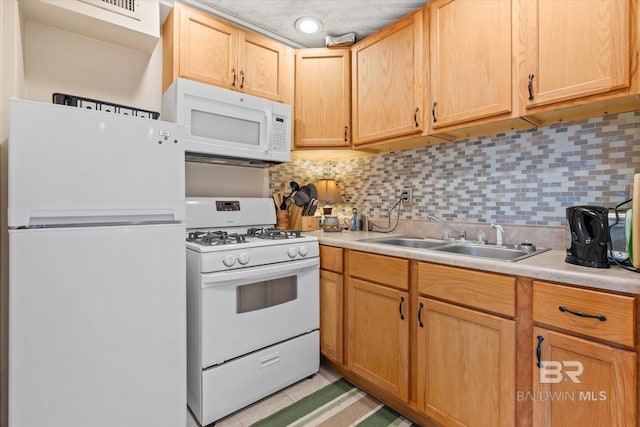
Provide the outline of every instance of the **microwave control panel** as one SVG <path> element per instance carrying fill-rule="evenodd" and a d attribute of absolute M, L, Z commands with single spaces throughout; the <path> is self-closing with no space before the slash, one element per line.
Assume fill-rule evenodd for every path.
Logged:
<path fill-rule="evenodd" d="M 281 152 L 288 150 L 287 137 L 287 119 L 285 116 L 274 114 L 273 117 L 273 145 L 272 147 L 273 151 Z"/>

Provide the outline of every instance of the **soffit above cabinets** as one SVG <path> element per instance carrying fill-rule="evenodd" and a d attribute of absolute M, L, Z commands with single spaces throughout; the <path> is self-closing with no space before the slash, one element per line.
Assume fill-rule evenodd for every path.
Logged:
<path fill-rule="evenodd" d="M 427 3 L 427 0 L 183 0 L 191 5 L 203 9 L 251 29 L 275 38 L 294 47 L 325 47 L 325 36 L 340 36 L 354 32 L 358 41 L 392 23 Z M 295 27 L 295 20 L 305 16 L 310 16 L 319 20 L 322 24 L 321 32 L 311 35 L 299 33 Z"/>

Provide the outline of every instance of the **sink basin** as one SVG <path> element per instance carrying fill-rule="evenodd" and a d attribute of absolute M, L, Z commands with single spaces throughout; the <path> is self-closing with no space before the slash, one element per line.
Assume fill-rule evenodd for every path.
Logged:
<path fill-rule="evenodd" d="M 432 249 L 437 251 L 488 258 L 510 261 L 517 261 L 538 254 L 547 250 L 548 249 L 540 249 L 532 251 L 521 250 L 512 248 L 490 246 L 478 245 L 456 244 L 445 245 Z"/>
<path fill-rule="evenodd" d="M 428 249 L 442 246 L 447 243 L 443 240 L 408 237 L 401 236 L 399 237 L 387 237 L 368 239 L 361 240 L 362 242 L 386 244 L 390 245 L 413 248 Z"/>
<path fill-rule="evenodd" d="M 469 243 L 457 243 L 443 240 L 403 236 L 395 236 L 393 237 L 384 237 L 360 240 L 361 242 L 374 243 L 419 249 L 424 249 L 442 252 L 494 259 L 515 262 L 546 251 L 549 249 L 526 250 L 513 247 L 502 247 Z"/>

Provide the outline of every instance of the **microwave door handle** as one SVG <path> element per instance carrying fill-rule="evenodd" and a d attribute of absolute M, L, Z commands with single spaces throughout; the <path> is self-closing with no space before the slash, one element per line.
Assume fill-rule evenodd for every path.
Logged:
<path fill-rule="evenodd" d="M 265 114 L 267 125 L 267 140 L 264 148 L 264 152 L 267 153 L 269 150 L 272 145 L 273 147 L 273 114 L 270 114 L 265 112 Z"/>

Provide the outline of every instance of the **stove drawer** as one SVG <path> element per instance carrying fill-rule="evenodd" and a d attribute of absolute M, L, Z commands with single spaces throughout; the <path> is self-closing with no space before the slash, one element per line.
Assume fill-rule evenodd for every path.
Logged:
<path fill-rule="evenodd" d="M 202 375 L 202 392 L 201 411 L 199 420 L 202 425 L 206 425 L 226 416 L 304 378 L 317 373 L 319 369 L 319 332 L 314 332 L 301 336 L 204 371 Z"/>

